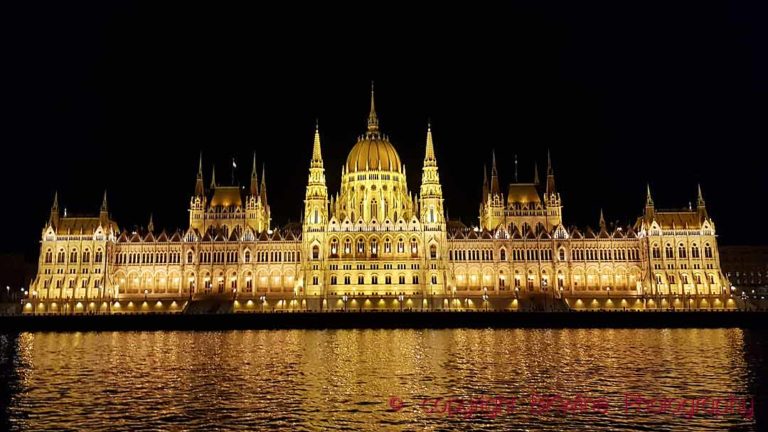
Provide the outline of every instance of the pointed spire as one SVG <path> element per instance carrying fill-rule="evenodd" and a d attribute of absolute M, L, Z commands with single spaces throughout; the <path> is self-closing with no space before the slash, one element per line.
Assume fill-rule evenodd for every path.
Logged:
<path fill-rule="evenodd" d="M 260 195 L 262 203 L 265 207 L 267 204 L 267 194 L 266 185 L 265 178 L 266 180 L 265 169 L 265 164 L 263 164 L 261 183 Z"/>
<path fill-rule="evenodd" d="M 252 160 L 252 170 L 250 182 L 250 196 L 258 196 L 258 180 L 256 160 L 256 155 L 254 150 Z"/>
<path fill-rule="evenodd" d="M 424 163 L 425 166 L 432 166 L 436 165 L 436 159 L 434 149 L 433 139 L 431 129 L 431 123 L 432 122 L 428 121 L 427 135 L 426 140 L 426 147 Z"/>
<path fill-rule="evenodd" d="M 555 178 L 549 148 L 547 154 L 547 179 L 546 194 L 548 197 L 552 194 L 556 194 Z"/>
<path fill-rule="evenodd" d="M 59 192 L 55 191 L 53 203 L 50 211 L 49 222 L 52 225 L 57 225 L 59 220 L 59 210 L 58 197 L 58 193 Z"/>
<path fill-rule="evenodd" d="M 539 184 L 539 180 L 538 165 L 536 162 L 534 165 L 534 184 L 537 185 Z"/>
<path fill-rule="evenodd" d="M 599 225 L 600 229 L 603 230 L 606 228 L 606 224 L 603 212 L 603 211 L 602 207 L 600 210 L 600 214 Z"/>
<path fill-rule="evenodd" d="M 103 195 L 103 199 L 101 207 L 101 212 L 107 212 L 108 210 L 107 196 L 107 192 L 105 188 Z"/>
<path fill-rule="evenodd" d="M 313 149 L 311 165 L 312 168 L 323 168 L 323 163 L 321 151 L 321 143 L 319 131 L 319 122 L 316 118 L 316 127 L 314 137 Z"/>
<path fill-rule="evenodd" d="M 106 188 L 103 195 L 102 205 L 101 203 L 101 205 L 99 218 L 102 225 L 102 226 L 106 226 L 107 222 L 109 218 L 107 198 L 107 193 Z"/>
<path fill-rule="evenodd" d="M 204 184 L 203 175 L 202 154 L 201 150 L 199 158 L 199 163 L 195 187 L 195 196 L 200 196 L 204 195 Z"/>
<path fill-rule="evenodd" d="M 698 191 L 697 204 L 697 211 L 700 217 L 705 219 L 708 217 L 706 207 L 701 188 L 700 184 L 698 184 L 697 187 Z"/>
<path fill-rule="evenodd" d="M 149 221 L 147 227 L 149 232 L 154 232 L 154 229 L 153 216 L 151 212 L 149 219 Z"/>
<path fill-rule="evenodd" d="M 374 92 L 374 83 L 375 82 L 371 81 L 371 96 L 369 117 L 367 122 L 368 126 L 368 132 L 378 132 L 379 128 L 379 122 L 376 113 L 375 109 Z"/>
<path fill-rule="evenodd" d="M 210 185 L 211 190 L 212 189 L 216 188 L 217 184 L 216 186 L 215 169 L 215 164 L 212 169 L 212 177 Z"/>
<path fill-rule="evenodd" d="M 496 195 L 500 194 L 500 189 L 499 184 L 498 173 L 496 164 L 495 149 L 492 152 L 492 158 L 491 181 L 491 194 L 495 196 Z"/>
<path fill-rule="evenodd" d="M 647 192 L 646 203 L 646 207 L 652 207 L 655 205 L 654 204 L 651 193 L 650 186 L 647 182 Z"/>

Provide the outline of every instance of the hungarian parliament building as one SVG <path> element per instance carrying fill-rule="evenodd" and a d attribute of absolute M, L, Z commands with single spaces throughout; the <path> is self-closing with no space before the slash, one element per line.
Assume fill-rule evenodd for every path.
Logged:
<path fill-rule="evenodd" d="M 632 226 L 608 226 L 601 215 L 598 229 L 566 227 L 563 220 L 563 207 L 550 157 L 542 182 L 537 171 L 531 181 L 500 185 L 495 158 L 483 181 L 478 227 L 446 220 L 436 147 L 428 125 L 418 193 L 408 190 L 405 167 L 388 136 L 381 131 L 372 91 L 367 126 L 349 153 L 341 172 L 340 191 L 328 193 L 319 129 L 315 129 L 301 225 L 273 227 L 264 174 L 259 178 L 254 157 L 249 187 L 219 184 L 214 176 L 204 179 L 202 156 L 189 206 L 189 226 L 183 230 L 157 232 L 151 221 L 145 229 L 124 231 L 109 215 L 106 191 L 99 214 L 91 217 L 67 216 L 55 196 L 48 221 L 42 230 L 38 271 L 24 309 L 26 313 L 180 312 L 201 303 L 226 303 L 234 311 L 450 310 L 627 309 L 709 309 L 734 307 L 729 285 L 721 270 L 715 230 L 699 188 L 697 203 L 681 210 L 657 210 L 649 187 L 643 211 Z"/>

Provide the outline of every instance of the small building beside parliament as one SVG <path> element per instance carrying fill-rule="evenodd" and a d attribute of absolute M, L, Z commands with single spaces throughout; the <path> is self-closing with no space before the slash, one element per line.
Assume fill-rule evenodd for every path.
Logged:
<path fill-rule="evenodd" d="M 314 133 L 301 227 L 273 227 L 264 172 L 259 177 L 254 156 L 249 188 L 218 184 L 214 171 L 206 188 L 202 156 L 189 206 L 189 227 L 175 232 L 155 231 L 151 220 L 146 230 L 127 232 L 110 218 L 106 192 L 98 216 L 73 217 L 61 212 L 57 195 L 42 234 L 38 271 L 24 313 L 179 312 L 199 302 L 225 303 L 235 311 L 310 310 L 486 310 L 643 309 L 718 309 L 735 307 L 728 283 L 721 270 L 714 222 L 709 217 L 700 188 L 696 206 L 680 210 L 657 210 L 648 188 L 644 209 L 633 226 L 609 227 L 601 216 L 599 230 L 567 228 L 550 158 L 542 182 L 537 171 L 530 182 L 515 182 L 502 189 L 494 156 L 489 179 L 485 169 L 477 228 L 446 220 L 437 159 L 431 128 L 427 126 L 420 190 L 408 191 L 405 167 L 389 138 L 380 128 L 372 91 L 367 127 L 352 148 L 341 170 L 341 190 L 328 193 L 319 129 Z"/>

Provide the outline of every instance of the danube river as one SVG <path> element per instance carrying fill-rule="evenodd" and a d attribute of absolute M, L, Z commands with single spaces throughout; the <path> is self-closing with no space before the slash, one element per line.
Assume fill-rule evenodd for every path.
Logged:
<path fill-rule="evenodd" d="M 765 430 L 766 333 L 735 329 L 686 329 L 648 330 L 574 329 L 450 330 L 296 330 L 274 331 L 28 333 L 0 335 L 1 430 L 212 430 L 216 429 L 349 430 L 540 430 L 588 429 L 593 430 Z"/>

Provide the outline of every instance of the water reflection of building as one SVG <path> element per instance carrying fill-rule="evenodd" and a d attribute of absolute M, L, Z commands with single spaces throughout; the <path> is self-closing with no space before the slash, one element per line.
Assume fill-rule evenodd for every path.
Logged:
<path fill-rule="evenodd" d="M 644 210 L 633 226 L 609 226 L 601 213 L 597 229 L 567 227 L 563 221 L 563 204 L 555 182 L 555 172 L 549 156 L 543 183 L 536 170 L 531 181 L 511 183 L 504 192 L 499 179 L 496 159 L 493 155 L 489 178 L 485 169 L 477 228 L 446 220 L 435 143 L 428 125 L 419 192 L 407 190 L 406 169 L 389 137 L 381 131 L 372 93 L 366 131 L 360 135 L 341 169 L 341 190 L 328 194 L 319 128 L 315 131 L 301 227 L 272 228 L 264 169 L 259 180 L 255 158 L 248 188 L 217 182 L 214 171 L 206 188 L 201 160 L 189 209 L 189 226 L 185 231 L 156 232 L 151 220 L 146 230 L 125 232 L 109 217 L 106 193 L 98 217 L 62 216 L 57 197 L 42 233 L 38 273 L 27 311 L 180 310 L 188 300 L 218 297 L 236 299 L 235 308 L 250 310 L 273 309 L 513 309 L 521 307 L 626 308 L 656 307 L 695 308 L 722 308 L 729 295 L 720 266 L 715 228 L 699 188 L 696 206 L 680 210 L 658 210 L 648 187 Z"/>

